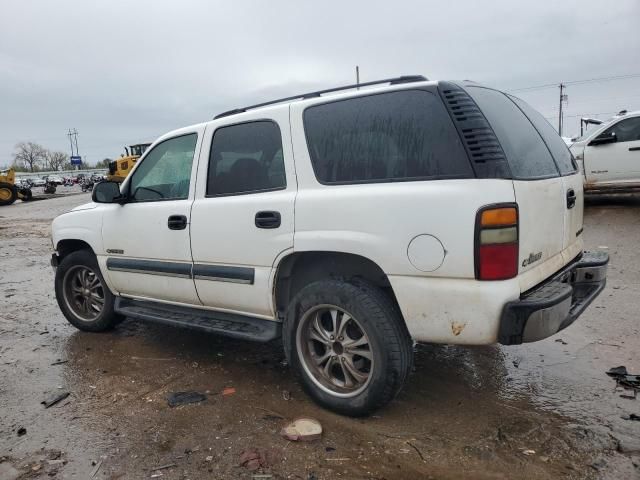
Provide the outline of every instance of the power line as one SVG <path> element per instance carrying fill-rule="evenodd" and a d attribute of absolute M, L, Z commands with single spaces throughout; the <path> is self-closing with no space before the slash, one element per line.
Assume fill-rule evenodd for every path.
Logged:
<path fill-rule="evenodd" d="M 564 86 L 571 85 L 575 85 L 596 82 L 601 82 L 625 79 L 634 78 L 640 77 L 640 73 L 638 74 L 631 74 L 585 79 L 562 82 Z M 547 84 L 525 87 L 520 88 L 516 89 L 506 90 L 512 92 L 531 91 L 549 88 L 557 88 L 559 83 L 553 83 L 551 84 Z"/>

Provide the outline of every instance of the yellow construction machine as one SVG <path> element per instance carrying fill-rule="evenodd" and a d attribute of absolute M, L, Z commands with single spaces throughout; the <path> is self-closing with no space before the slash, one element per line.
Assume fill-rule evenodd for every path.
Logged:
<path fill-rule="evenodd" d="M 109 173 L 107 176 L 107 180 L 111 181 L 122 182 L 130 172 L 137 161 L 151 144 L 149 143 L 145 143 L 143 144 L 136 144 L 125 148 L 126 155 L 122 155 L 119 159 L 111 161 L 109 164 Z"/>
<path fill-rule="evenodd" d="M 9 205 L 13 204 L 18 199 L 25 201 L 32 199 L 32 192 L 30 187 L 22 184 L 20 185 L 16 185 L 15 180 L 15 170 L 11 168 L 7 170 L 0 170 L 0 206 Z"/>

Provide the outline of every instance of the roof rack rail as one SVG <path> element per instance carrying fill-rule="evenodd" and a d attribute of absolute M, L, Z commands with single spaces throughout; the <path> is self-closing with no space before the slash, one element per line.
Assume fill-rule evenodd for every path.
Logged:
<path fill-rule="evenodd" d="M 429 80 L 421 75 L 408 75 L 398 77 L 374 81 L 337 87 L 283 98 L 249 106 L 226 111 L 215 116 L 213 120 L 248 111 L 249 110 L 280 103 L 293 100 L 319 97 L 323 94 L 369 86 L 388 83 L 392 85 L 424 81 Z"/>

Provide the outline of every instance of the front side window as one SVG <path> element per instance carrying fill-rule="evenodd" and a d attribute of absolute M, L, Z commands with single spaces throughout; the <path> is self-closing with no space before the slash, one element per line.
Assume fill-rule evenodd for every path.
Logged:
<path fill-rule="evenodd" d="M 153 148 L 134 172 L 131 179 L 129 189 L 131 200 L 139 202 L 144 201 L 175 200 L 188 198 L 192 164 L 198 135 L 194 133 L 165 140 Z"/>
<path fill-rule="evenodd" d="M 308 147 L 316 177 L 321 183 L 336 184 L 407 181 L 437 178 L 470 178 L 473 173 L 465 150 L 447 112 L 440 99 L 429 92 L 416 90 L 406 90 L 342 100 L 310 107 L 305 110 L 304 123 Z"/>
<path fill-rule="evenodd" d="M 247 123 L 228 126 L 219 128 L 215 131 L 210 152 L 207 186 L 207 196 L 241 194 L 282 189 L 286 187 L 284 160 L 282 146 L 281 132 L 277 124 L 272 121 L 256 121 Z"/>
<path fill-rule="evenodd" d="M 601 135 L 606 136 L 615 133 L 617 142 L 627 142 L 640 140 L 640 117 L 634 117 L 625 119 L 606 129 Z"/>
<path fill-rule="evenodd" d="M 555 177 L 559 175 L 558 169 L 547 147 L 538 133 L 529 120 L 523 113 L 506 95 L 499 91 L 481 87 L 469 86 L 466 90 L 482 111 L 498 139 L 506 156 L 514 179 L 527 180 Z"/>

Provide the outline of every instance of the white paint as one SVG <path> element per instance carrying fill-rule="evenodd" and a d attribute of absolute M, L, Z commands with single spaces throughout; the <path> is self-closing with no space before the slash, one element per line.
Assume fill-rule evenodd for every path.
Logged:
<path fill-rule="evenodd" d="M 162 140 L 194 131 L 198 136 L 188 200 L 104 205 L 59 216 L 53 223 L 54 245 L 63 239 L 84 239 L 96 253 L 109 288 L 125 296 L 246 314 L 261 318 L 275 319 L 273 300 L 274 277 L 279 263 L 290 252 L 322 251 L 352 253 L 373 261 L 387 274 L 412 338 L 418 341 L 460 344 L 484 344 L 496 342 L 500 317 L 504 304 L 544 280 L 571 261 L 582 249 L 582 236 L 574 237 L 582 222 L 582 194 L 579 175 L 527 182 L 496 179 L 470 179 L 325 186 L 317 182 L 310 161 L 303 125 L 303 112 L 306 107 L 328 101 L 324 96 L 250 111 L 172 132 L 158 139 L 147 152 Z M 205 197 L 209 151 L 213 133 L 220 126 L 265 118 L 278 123 L 282 136 L 287 188 L 279 191 L 210 198 Z M 481 282 L 474 279 L 474 234 L 477 211 L 485 205 L 517 202 L 519 208 L 520 276 L 507 281 Z M 216 265 L 244 266 L 255 269 L 254 285 L 106 271 L 106 249 L 124 249 L 124 257 Z M 282 214 L 281 228 L 269 230 L 255 228 L 255 212 L 272 209 Z M 331 99 L 364 95 L 372 92 L 416 88 L 422 84 L 416 83 L 336 94 Z M 169 215 L 186 215 L 190 224 L 186 230 L 170 231 L 166 223 Z M 573 187 L 578 198 L 575 209 L 566 210 L 566 190 Z M 522 268 L 523 259 L 542 251 L 542 259 Z M 144 162 L 144 155 L 133 171 Z"/>

